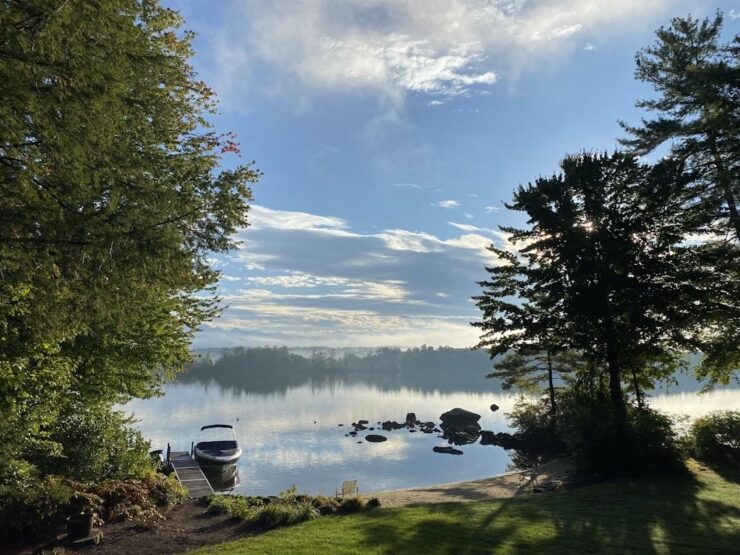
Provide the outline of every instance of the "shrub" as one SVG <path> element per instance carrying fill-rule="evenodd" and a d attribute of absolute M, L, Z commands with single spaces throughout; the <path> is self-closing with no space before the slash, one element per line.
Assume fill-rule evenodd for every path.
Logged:
<path fill-rule="evenodd" d="M 367 509 L 374 509 L 379 508 L 381 507 L 381 503 L 379 499 L 377 497 L 373 497 L 367 501 L 366 506 Z"/>
<path fill-rule="evenodd" d="M 508 418 L 517 431 L 514 436 L 522 449 L 511 458 L 514 462 L 524 466 L 566 451 L 574 460 L 579 470 L 606 475 L 650 475 L 674 472 L 683 468 L 675 430 L 669 417 L 649 408 L 640 408 L 627 403 L 626 422 L 621 423 L 617 418 L 608 399 L 598 395 L 584 394 L 571 390 L 558 394 L 558 412 L 554 420 L 549 417 L 547 400 L 529 401 L 520 401 Z"/>
<path fill-rule="evenodd" d="M 689 433 L 689 446 L 692 455 L 696 458 L 707 462 L 740 464 L 740 411 L 728 411 L 714 412 L 696 420 L 691 427 Z"/>
<path fill-rule="evenodd" d="M 365 505 L 361 498 L 356 496 L 342 499 L 339 505 L 336 510 L 336 514 L 350 514 L 360 512 L 365 509 Z"/>
<path fill-rule="evenodd" d="M 113 411 L 105 405 L 86 405 L 80 402 L 73 402 L 64 408 L 49 438 L 61 446 L 61 452 L 36 457 L 33 461 L 42 473 L 62 475 L 75 480 L 86 482 L 94 482 L 106 480 L 123 480 L 131 477 L 140 478 L 150 473 L 154 466 L 148 452 L 150 445 L 143 437 L 140 432 L 130 427 L 132 420 L 119 411 Z"/>

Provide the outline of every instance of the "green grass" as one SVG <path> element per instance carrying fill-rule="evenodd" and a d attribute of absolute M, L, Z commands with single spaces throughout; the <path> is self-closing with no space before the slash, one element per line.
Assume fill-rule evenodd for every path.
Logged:
<path fill-rule="evenodd" d="M 686 477 L 611 481 L 562 493 L 532 495 L 494 502 L 459 503 L 399 509 L 383 509 L 350 516 L 331 516 L 236 541 L 209 547 L 197 552 L 226 554 L 403 553 L 416 554 L 453 553 L 457 555 L 472 553 L 620 553 L 740 553 L 740 475 L 721 475 L 690 460 L 691 475 Z"/>

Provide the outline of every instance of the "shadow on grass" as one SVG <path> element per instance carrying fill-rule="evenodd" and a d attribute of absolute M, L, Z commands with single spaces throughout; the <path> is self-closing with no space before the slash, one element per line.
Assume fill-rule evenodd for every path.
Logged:
<path fill-rule="evenodd" d="M 740 509 L 730 493 L 714 492 L 712 499 L 698 493 L 702 485 L 691 476 L 652 480 L 613 481 L 561 494 L 546 494 L 508 499 L 500 502 L 441 505 L 411 509 L 403 512 L 383 511 L 363 517 L 359 523 L 364 535 L 363 546 L 387 553 L 491 553 L 501 550 L 519 553 L 736 553 L 740 542 L 740 528 L 736 519 L 740 519 Z"/>

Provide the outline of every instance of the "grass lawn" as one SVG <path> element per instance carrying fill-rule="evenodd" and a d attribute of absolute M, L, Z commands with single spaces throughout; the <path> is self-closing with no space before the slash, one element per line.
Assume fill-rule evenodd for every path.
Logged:
<path fill-rule="evenodd" d="M 495 502 L 470 502 L 397 509 L 381 509 L 351 516 L 330 516 L 236 541 L 208 547 L 196 553 L 236 554 L 240 553 L 261 554 L 407 553 L 420 554 L 443 553 L 565 553 L 569 554 L 592 553 L 740 553 L 740 472 L 725 472 L 721 475 L 691 460 L 689 477 L 611 481 L 563 493 L 529 495 Z"/>

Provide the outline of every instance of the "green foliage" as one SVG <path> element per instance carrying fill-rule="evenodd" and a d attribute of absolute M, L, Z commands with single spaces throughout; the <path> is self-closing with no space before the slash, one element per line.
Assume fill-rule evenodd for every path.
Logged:
<path fill-rule="evenodd" d="M 82 423 L 60 422 L 78 406 L 110 407 L 133 397 L 156 395 L 160 383 L 190 360 L 189 342 L 199 324 L 217 315 L 218 298 L 211 294 L 220 274 L 212 269 L 205 257 L 231 248 L 234 231 L 246 225 L 250 183 L 260 176 L 250 165 L 220 170 L 222 156 L 238 150 L 233 137 L 212 132 L 206 119 L 215 110 L 214 93 L 198 79 L 189 63 L 193 34 L 180 31 L 181 16 L 153 0 L 114 0 L 92 3 L 81 0 L 30 0 L 5 3 L 0 8 L 0 122 L 0 339 L 0 457 L 11 468 L 0 475 L 0 482 L 17 480 L 30 463 L 49 455 L 72 462 L 75 456 L 63 441 L 78 442 Z M 85 472 L 111 474 L 104 465 L 136 466 L 130 460 L 103 460 L 94 454 L 96 467 Z"/>
<path fill-rule="evenodd" d="M 677 434 L 671 418 L 657 411 L 645 407 L 641 408 L 631 403 L 627 405 L 626 422 L 622 422 L 614 412 L 605 392 L 597 396 L 587 395 L 577 390 L 567 390 L 558 395 L 559 412 L 554 424 L 549 417 L 549 405 L 548 400 L 520 401 L 508 417 L 510 425 L 517 431 L 515 435 L 526 450 L 514 456 L 514 462 L 524 467 L 541 456 L 550 457 L 564 450 L 574 461 L 580 471 L 608 476 L 621 475 L 659 475 L 680 472 L 683 468 Z"/>
<path fill-rule="evenodd" d="M 109 480 L 96 484 L 82 483 L 57 475 L 34 475 L 33 479 L 20 485 L 0 486 L 0 546 L 4 540 L 10 541 L 20 533 L 45 531 L 63 523 L 67 517 L 84 512 L 92 512 L 98 521 L 109 522 L 131 519 L 149 522 L 163 518 L 157 507 L 171 507 L 187 499 L 187 490 L 173 477 L 168 477 L 151 471 L 141 479 Z"/>
<path fill-rule="evenodd" d="M 66 405 L 49 438 L 63 447 L 57 456 L 45 456 L 42 452 L 32 459 L 41 471 L 51 474 L 60 474 L 82 482 L 95 482 L 108 479 L 119 480 L 134 476 L 142 476 L 152 469 L 152 461 L 148 454 L 150 444 L 144 440 L 139 431 L 130 427 L 131 419 L 117 411 L 110 411 L 106 406 L 73 403 Z"/>
<path fill-rule="evenodd" d="M 711 297 L 711 311 L 700 308 L 693 312 L 696 330 L 692 337 L 693 347 L 706 355 L 697 370 L 698 377 L 708 379 L 709 386 L 719 383 L 727 384 L 740 369 L 740 308 L 737 301 L 740 296 L 740 135 L 740 34 L 725 44 L 720 42 L 723 20 L 722 13 L 717 13 L 716 17 L 700 20 L 690 17 L 673 19 L 670 26 L 658 28 L 656 43 L 637 54 L 636 78 L 651 84 L 657 93 L 652 99 L 639 101 L 636 105 L 653 113 L 653 119 L 643 119 L 641 126 L 622 125 L 631 137 L 621 142 L 640 155 L 648 153 L 669 142 L 672 156 L 687 163 L 695 177 L 682 192 L 685 204 L 692 208 L 690 234 L 703 240 L 692 249 L 694 268 L 714 268 L 711 279 L 703 282 L 698 276 L 691 281 L 691 286 Z"/>
<path fill-rule="evenodd" d="M 213 495 L 209 500 L 208 511 L 217 514 L 228 514 L 267 529 L 294 524 L 323 516 L 334 514 L 350 514 L 373 508 L 379 507 L 380 503 L 376 498 L 365 503 L 360 497 L 339 498 L 327 496 L 316 496 L 298 495 L 296 487 L 292 486 L 275 497 L 252 497 L 228 495 Z"/>
<path fill-rule="evenodd" d="M 692 455 L 698 459 L 714 463 L 728 463 L 734 465 L 740 465 L 740 411 L 728 411 L 714 412 L 698 419 L 693 423 L 689 431 L 689 441 Z"/>
<path fill-rule="evenodd" d="M 578 353 L 582 374 L 606 373 L 612 403 L 617 415 L 624 412 L 622 381 L 628 372 L 638 374 L 646 384 L 664 376 L 666 366 L 655 363 L 677 357 L 673 351 L 687 342 L 684 335 L 692 321 L 687 314 L 691 302 L 695 311 L 711 304 L 714 297 L 689 285 L 702 274 L 694 267 L 688 275 L 684 264 L 689 254 L 681 246 L 685 229 L 678 215 L 683 211 L 681 191 L 688 179 L 679 163 L 668 159 L 652 167 L 639 163 L 633 155 L 617 152 L 611 155 L 583 154 L 562 159 L 562 172 L 517 189 L 509 208 L 526 214 L 530 226 L 525 229 L 501 228 L 510 235 L 509 252 L 491 248 L 505 263 L 487 269 L 492 279 L 482 282 L 483 294 L 475 299 L 484 317 L 476 325 L 483 330 L 479 347 L 486 347 L 493 355 L 513 349 L 519 355 L 526 349 Z"/>
<path fill-rule="evenodd" d="M 737 92 L 740 81 L 740 36 L 725 45 L 719 42 L 723 20 L 722 14 L 718 12 L 714 19 L 674 18 L 670 26 L 657 29 L 657 42 L 636 55 L 636 77 L 654 87 L 657 97 L 637 102 L 637 106 L 655 113 L 655 119 L 643 120 L 639 128 L 622 124 L 632 137 L 621 142 L 641 154 L 649 153 L 665 142 L 670 142 L 673 156 L 688 162 L 701 178 L 688 191 L 695 201 L 703 204 L 703 224 L 710 230 L 729 233 L 740 239 L 740 219 L 738 212 L 740 185 L 738 178 L 739 160 L 737 155 L 740 144 L 738 129 L 740 122 L 740 97 Z"/>

